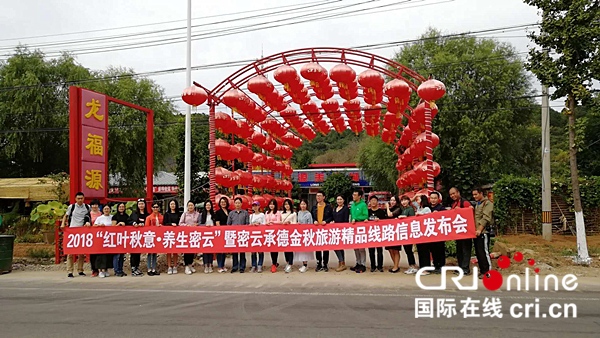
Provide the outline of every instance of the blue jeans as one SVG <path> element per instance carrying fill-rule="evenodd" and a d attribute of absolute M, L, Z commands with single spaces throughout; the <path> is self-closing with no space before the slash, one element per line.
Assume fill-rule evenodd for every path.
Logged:
<path fill-rule="evenodd" d="M 155 270 L 157 265 L 157 254 L 155 253 L 149 254 L 151 253 L 147 254 L 147 262 L 148 270 Z"/>
<path fill-rule="evenodd" d="M 115 273 L 122 273 L 123 271 L 124 258 L 125 254 L 114 254 L 113 257 L 113 266 Z"/>
<path fill-rule="evenodd" d="M 344 250 L 334 250 L 335 253 L 337 257 L 339 262 L 345 262 L 345 255 Z"/>
<path fill-rule="evenodd" d="M 232 253 L 233 262 L 232 269 L 233 270 L 245 270 L 246 264 L 246 258 L 245 253 Z M 239 255 L 239 259 L 238 258 Z"/>
<path fill-rule="evenodd" d="M 225 253 L 217 253 L 216 256 L 218 268 L 224 268 L 226 255 Z"/>
<path fill-rule="evenodd" d="M 260 252 L 262 253 L 258 253 L 258 265 L 257 262 L 257 253 L 251 253 L 251 261 L 252 267 L 257 267 L 257 265 L 262 267 L 263 266 L 264 258 L 264 253 Z"/>

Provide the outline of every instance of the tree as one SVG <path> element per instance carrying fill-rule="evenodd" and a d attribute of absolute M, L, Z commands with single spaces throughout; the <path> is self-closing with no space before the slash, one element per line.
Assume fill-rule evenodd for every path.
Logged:
<path fill-rule="evenodd" d="M 204 115 L 195 115 L 192 123 L 191 142 L 192 147 L 191 152 L 191 199 L 195 202 L 199 202 L 207 200 L 209 196 L 208 191 L 209 155 L 209 135 L 208 116 Z M 185 142 L 180 142 L 178 152 L 176 158 L 176 174 L 178 178 L 178 183 L 180 187 L 184 187 L 185 161 Z M 185 132 L 185 125 L 180 123 L 177 133 L 178 140 L 184 140 Z M 184 117 L 180 117 L 180 121 L 184 121 Z"/>
<path fill-rule="evenodd" d="M 330 202 L 334 200 L 339 195 L 343 196 L 346 201 L 349 199 L 353 191 L 353 184 L 351 179 L 349 176 L 342 173 L 334 173 L 329 175 L 328 175 L 322 186 L 323 193 Z"/>
<path fill-rule="evenodd" d="M 358 156 L 358 164 L 372 183 L 376 190 L 387 191 L 393 192 L 397 190 L 396 185 L 396 181 L 398 178 L 398 172 L 395 166 L 397 159 L 397 155 L 394 150 L 394 146 L 384 143 L 380 138 L 374 137 L 365 137 L 360 146 Z"/>
<path fill-rule="evenodd" d="M 440 144 L 434 151 L 434 160 L 440 164 L 442 170 L 439 177 L 445 189 L 455 186 L 465 192 L 475 186 L 492 183 L 503 174 L 530 176 L 539 172 L 540 154 L 539 147 L 541 134 L 536 130 L 534 117 L 538 110 L 532 96 L 533 92 L 527 75 L 517 52 L 510 44 L 470 36 L 458 37 L 443 37 L 438 30 L 430 29 L 422 37 L 421 41 L 402 47 L 395 56 L 394 60 L 422 74 L 429 74 L 446 84 L 447 94 L 436 102 L 440 111 L 433 121 L 433 132 L 440 137 Z M 413 93 L 413 101 L 417 98 Z M 395 164 L 390 162 L 390 168 Z"/>
<path fill-rule="evenodd" d="M 600 79 L 600 19 L 600 0 L 524 0 L 527 4 L 537 7 L 541 12 L 542 18 L 539 33 L 532 32 L 528 36 L 543 50 L 530 49 L 528 62 L 525 66 L 545 85 L 555 89 L 552 95 L 552 99 L 558 99 L 566 97 L 565 112 L 568 116 L 569 134 L 569 156 L 572 188 L 576 221 L 578 252 L 578 261 L 587 264 L 591 261 L 588 253 L 585 235 L 585 226 L 580 195 L 577 162 L 576 129 L 576 108 L 583 101 L 590 101 L 590 91 L 594 80 Z"/>
<path fill-rule="evenodd" d="M 352 143 L 360 140 L 363 135 L 356 135 L 349 130 L 347 130 L 342 133 L 338 133 L 334 131 L 331 132 L 326 135 L 318 134 L 310 143 L 305 139 L 302 146 L 295 150 L 292 159 L 293 168 L 301 169 L 306 168 L 315 161 L 315 158 L 321 155 L 331 152 L 336 152 Z"/>
<path fill-rule="evenodd" d="M 89 79 L 94 75 L 89 70 L 77 64 L 72 56 L 65 54 L 56 59 L 46 60 L 43 53 L 36 51 L 32 52 L 20 46 L 8 60 L 0 65 L 0 130 L 9 132 L 0 133 L 0 165 L 3 177 L 41 177 L 52 173 L 67 172 L 69 167 L 68 148 L 68 130 L 60 130 L 68 127 L 69 108 L 68 103 L 69 88 L 64 82 Z M 52 86 L 40 86 L 48 83 L 58 83 Z"/>
<path fill-rule="evenodd" d="M 143 78 L 134 78 L 132 70 L 113 68 L 101 72 L 90 70 L 78 64 L 73 57 L 66 53 L 56 59 L 46 60 L 43 53 L 19 47 L 7 61 L 0 65 L 0 129 L 9 133 L 0 133 L 0 163 L 5 177 L 40 177 L 59 172 L 68 172 L 69 166 L 68 124 L 69 114 L 69 81 L 86 81 L 76 85 L 97 91 L 154 110 L 154 160 L 155 170 L 159 170 L 174 153 L 175 138 L 173 122 L 175 109 L 165 98 L 163 89 L 153 81 Z M 109 134 L 108 145 L 109 173 L 118 174 L 118 184 L 126 190 L 141 190 L 146 176 L 146 113 L 112 103 L 109 107 Z"/>

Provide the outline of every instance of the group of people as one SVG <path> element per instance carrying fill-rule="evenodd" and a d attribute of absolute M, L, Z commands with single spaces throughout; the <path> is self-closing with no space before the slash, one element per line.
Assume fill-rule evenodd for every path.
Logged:
<path fill-rule="evenodd" d="M 377 196 L 370 196 L 368 204 L 364 201 L 362 190 L 355 190 L 352 195 L 350 207 L 343 196 L 337 196 L 333 206 L 326 202 L 323 192 L 316 193 L 316 204 L 309 208 L 309 203 L 302 198 L 297 209 L 291 199 L 285 199 L 281 207 L 274 198 L 268 204 L 266 210 L 262 210 L 258 202 L 253 202 L 251 214 L 242 208 L 242 198 L 234 199 L 234 210 L 229 209 L 229 199 L 223 197 L 218 201 L 219 209 L 214 208 L 212 201 L 206 201 L 200 211 L 196 210 L 196 203 L 188 201 L 185 212 L 180 213 L 177 201 L 173 200 L 168 203 L 168 210 L 161 215 L 159 202 L 151 203 L 151 212 L 147 212 L 146 201 L 139 198 L 135 211 L 128 216 L 125 203 L 119 203 L 115 214 L 111 215 L 111 206 L 105 205 L 100 211 L 100 203 L 95 199 L 89 205 L 85 204 L 83 193 L 76 193 L 76 203 L 69 206 L 62 222 L 62 227 L 105 226 L 196 226 L 310 224 L 321 226 L 331 223 L 354 223 L 415 216 L 446 210 L 442 205 L 440 192 L 433 191 L 430 196 L 416 195 L 413 200 L 407 196 L 392 196 L 382 209 Z M 474 244 L 481 277 L 491 269 L 489 250 L 490 241 L 489 232 L 493 224 L 493 204 L 479 187 L 472 190 L 475 203 L 476 239 L 457 240 L 456 245 L 458 265 L 466 276 L 470 274 L 471 251 Z M 404 274 L 415 274 L 419 268 L 429 267 L 433 258 L 434 274 L 440 274 L 446 262 L 445 242 L 416 244 L 419 264 L 415 260 L 412 244 L 386 247 L 394 265 L 387 271 L 398 274 L 401 252 L 405 252 L 409 267 Z M 329 272 L 329 251 L 312 252 L 284 252 L 285 266 L 283 270 L 287 273 L 292 272 L 295 262 L 300 263 L 299 272 L 303 273 L 308 270 L 308 262 L 317 259 L 316 272 Z M 125 253 L 119 254 L 90 254 L 93 277 L 109 277 L 108 269 L 113 268 L 115 276 L 128 276 L 123 270 Z M 371 272 L 383 272 L 383 247 L 368 248 Z M 359 273 L 367 272 L 367 260 L 366 249 L 354 249 L 356 264 L 349 270 Z M 473 208 L 472 204 L 461 196 L 458 189 L 452 187 L 448 193 L 453 201 L 451 208 Z M 246 271 L 246 253 L 233 253 L 231 273 Z M 263 273 L 264 253 L 253 252 L 251 256 L 251 272 Z M 150 252 L 147 256 L 147 275 L 152 276 L 160 275 L 157 265 L 158 254 Z M 166 254 L 167 274 L 177 274 L 179 261 L 178 253 Z M 141 254 L 133 252 L 130 256 L 131 276 L 145 275 L 140 269 Z M 196 254 L 186 252 L 183 256 L 185 274 L 195 274 L 194 261 Z M 213 253 L 202 253 L 204 273 L 213 273 Z M 339 263 L 335 271 L 340 272 L 347 269 L 344 250 L 334 250 Z M 226 253 L 216 253 L 217 272 L 224 273 L 229 271 L 225 266 Z M 271 252 L 271 272 L 276 273 L 279 267 L 279 252 Z M 68 278 L 74 278 L 74 255 L 67 255 Z M 84 255 L 79 255 L 77 259 L 79 276 L 85 276 L 83 269 Z M 423 275 L 431 274 L 424 270 Z"/>

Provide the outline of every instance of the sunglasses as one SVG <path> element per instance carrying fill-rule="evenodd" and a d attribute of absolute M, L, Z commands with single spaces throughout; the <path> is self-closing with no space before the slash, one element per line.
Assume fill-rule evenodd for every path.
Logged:
<path fill-rule="evenodd" d="M 156 209 L 160 208 L 158 207 L 160 206 L 154 206 L 151 208 Z"/>

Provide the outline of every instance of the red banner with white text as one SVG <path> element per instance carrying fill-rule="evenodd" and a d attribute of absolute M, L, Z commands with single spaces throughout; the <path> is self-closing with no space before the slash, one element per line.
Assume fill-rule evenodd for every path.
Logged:
<path fill-rule="evenodd" d="M 287 225 L 260 225 L 176 227 L 170 226 L 137 227 L 129 226 L 64 228 L 63 240 L 64 254 L 138 253 L 214 253 L 296 251 L 320 251 L 392 246 L 463 239 L 475 237 L 475 225 L 473 211 L 470 207 L 437 212 L 422 216 L 374 221 L 352 223 L 332 223 L 324 225 L 299 224 Z"/>

